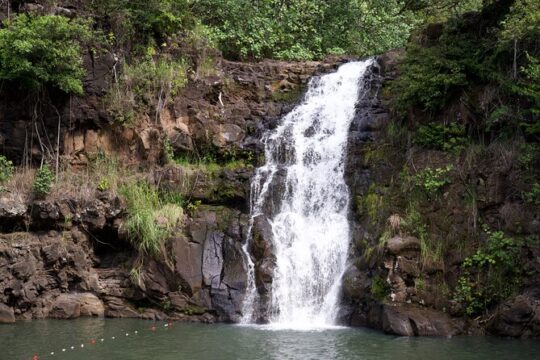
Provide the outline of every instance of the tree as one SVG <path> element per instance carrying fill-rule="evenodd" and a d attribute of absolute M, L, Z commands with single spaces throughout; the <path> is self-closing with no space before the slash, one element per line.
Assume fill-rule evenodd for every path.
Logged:
<path fill-rule="evenodd" d="M 83 94 L 82 79 L 86 73 L 82 66 L 81 43 L 90 37 L 90 31 L 89 22 L 82 20 L 71 20 L 65 17 L 56 15 L 36 16 L 22 14 L 4 22 L 4 28 L 0 29 L 0 80 L 12 81 L 29 90 L 38 92 L 45 86 L 55 87 L 67 93 Z"/>

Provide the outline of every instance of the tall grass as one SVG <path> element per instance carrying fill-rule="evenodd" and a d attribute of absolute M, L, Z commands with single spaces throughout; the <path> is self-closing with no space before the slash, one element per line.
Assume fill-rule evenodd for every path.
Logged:
<path fill-rule="evenodd" d="M 126 201 L 128 215 L 124 225 L 128 235 L 133 244 L 140 252 L 152 255 L 156 255 L 161 252 L 164 241 L 173 234 L 175 229 L 180 225 L 183 217 L 183 212 L 182 208 L 179 204 L 171 203 L 166 199 L 161 198 L 158 190 L 154 187 L 144 182 L 138 182 L 125 185 L 120 188 L 120 193 Z"/>

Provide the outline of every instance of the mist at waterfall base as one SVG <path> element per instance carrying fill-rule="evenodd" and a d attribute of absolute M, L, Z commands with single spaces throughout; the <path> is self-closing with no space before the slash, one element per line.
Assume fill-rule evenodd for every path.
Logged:
<path fill-rule="evenodd" d="M 20 321 L 10 326 L 0 326 L 0 360 L 31 360 L 35 354 L 39 360 L 59 359 L 96 360 L 194 360 L 217 360 L 316 359 L 325 360 L 338 359 L 387 360 L 404 359 L 471 360 L 475 359 L 506 360 L 536 359 L 540 351 L 540 342 L 536 340 L 514 340 L 485 337 L 424 338 L 396 337 L 369 330 L 349 328 L 313 331 L 278 330 L 270 331 L 255 327 L 248 327 L 220 324 L 199 324 L 175 323 L 170 327 L 164 328 L 162 323 L 155 324 L 158 330 L 150 331 L 153 321 L 132 319 L 80 319 L 72 320 L 48 320 Z M 92 346 L 90 339 L 106 339 Z M 63 347 L 67 352 L 60 352 Z M 50 352 L 56 353 L 50 357 Z M 79 347 L 84 343 L 84 348 Z"/>
<path fill-rule="evenodd" d="M 345 269 L 350 240 L 348 216 L 349 206 L 349 192 L 344 179 L 345 158 L 349 127 L 355 115 L 355 106 L 359 98 L 364 96 L 364 77 L 374 60 L 369 59 L 364 61 L 347 63 L 341 66 L 336 72 L 311 79 L 304 99 L 280 121 L 280 125 L 264 137 L 266 164 L 258 169 L 252 183 L 252 197 L 251 212 L 252 218 L 262 214 L 267 217 L 272 227 L 273 242 L 276 264 L 273 276 L 271 301 L 268 328 L 301 329 L 326 328 L 334 326 L 337 313 L 341 278 Z M 244 308 L 243 324 L 253 322 L 253 308 L 258 305 L 252 270 Z M 268 202 L 276 202 L 272 190 L 282 188 L 274 214 L 268 214 Z M 286 176 L 275 176 L 280 173 Z"/>

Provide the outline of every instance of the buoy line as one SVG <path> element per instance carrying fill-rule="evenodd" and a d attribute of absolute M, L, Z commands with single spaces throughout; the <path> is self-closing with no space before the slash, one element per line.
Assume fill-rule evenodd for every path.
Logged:
<path fill-rule="evenodd" d="M 154 323 L 148 328 L 137 330 L 130 332 L 126 332 L 120 335 L 107 337 L 93 338 L 89 339 L 86 343 L 82 343 L 68 346 L 56 350 L 41 354 L 34 353 L 33 355 L 27 359 L 36 360 L 51 359 L 76 350 L 92 349 L 94 346 L 98 346 L 102 343 L 128 337 L 133 337 L 145 332 L 154 333 L 161 328 L 167 329 L 173 326 L 173 321 L 169 321 L 161 326 L 155 323 Z"/>

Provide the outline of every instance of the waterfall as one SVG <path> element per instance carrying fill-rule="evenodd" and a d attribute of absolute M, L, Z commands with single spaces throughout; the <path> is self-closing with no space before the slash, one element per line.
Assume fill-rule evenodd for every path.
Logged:
<path fill-rule="evenodd" d="M 341 278 L 345 269 L 350 238 L 348 217 L 349 205 L 349 193 L 344 177 L 346 150 L 349 128 L 355 114 L 355 105 L 362 94 L 364 75 L 374 60 L 370 59 L 365 61 L 347 63 L 339 67 L 337 72 L 313 78 L 303 99 L 291 112 L 282 118 L 279 126 L 264 136 L 266 163 L 258 169 L 252 181 L 251 208 L 252 219 L 261 214 L 266 216 L 271 226 L 275 261 L 269 309 L 269 320 L 272 325 L 290 328 L 306 328 L 330 326 L 334 324 L 337 314 Z M 257 295 L 254 277 L 254 264 L 250 264 L 248 291 L 244 304 L 244 322 L 251 321 Z"/>

